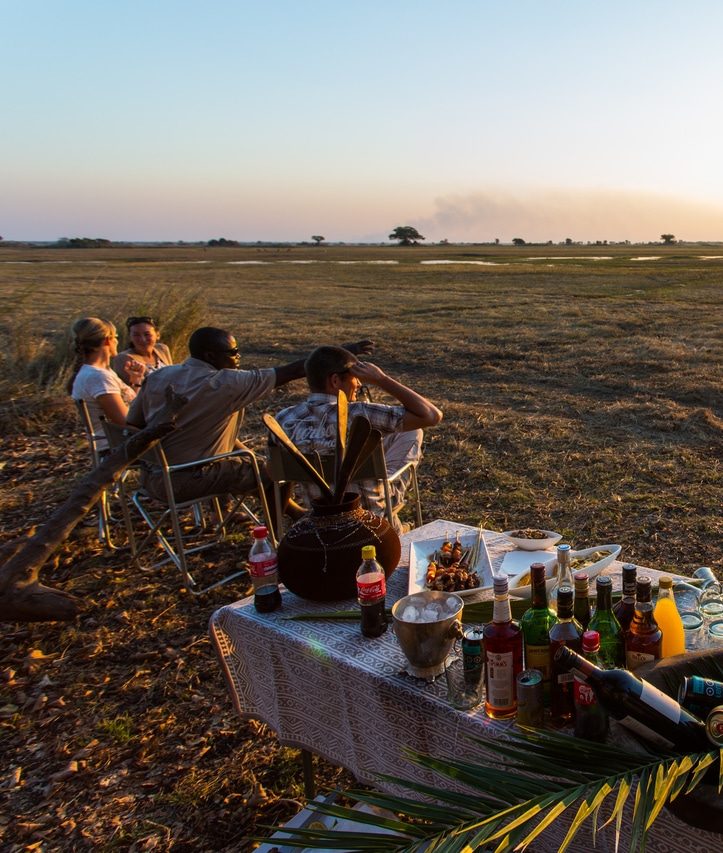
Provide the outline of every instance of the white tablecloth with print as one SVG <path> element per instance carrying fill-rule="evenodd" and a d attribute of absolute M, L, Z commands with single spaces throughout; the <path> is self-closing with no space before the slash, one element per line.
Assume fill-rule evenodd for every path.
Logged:
<path fill-rule="evenodd" d="M 381 781 L 378 774 L 388 774 L 439 787 L 439 777 L 407 760 L 407 749 L 438 757 L 467 757 L 476 761 L 490 760 L 484 749 L 484 741 L 508 739 L 512 721 L 491 721 L 480 707 L 466 713 L 452 709 L 446 699 L 446 686 L 443 677 L 430 684 L 404 673 L 405 658 L 391 630 L 373 641 L 361 636 L 358 621 L 299 621 L 288 618 L 300 614 L 354 608 L 352 600 L 319 603 L 303 600 L 285 589 L 282 608 L 270 614 L 257 614 L 251 597 L 219 609 L 211 617 L 210 630 L 238 714 L 261 720 L 272 727 L 282 744 L 307 749 L 348 769 L 360 780 L 400 794 L 404 789 L 387 780 Z M 435 521 L 404 535 L 400 566 L 388 580 L 388 607 L 408 592 L 409 543 L 471 529 L 450 521 Z M 715 849 L 721 837 L 693 830 L 666 813 L 659 821 L 662 836 L 655 852 Z M 485 530 L 485 539 L 494 569 L 498 569 L 506 552 L 514 547 L 500 534 Z M 605 570 L 619 589 L 622 564 L 617 561 Z M 691 833 L 703 843 L 705 835 L 714 840 L 713 846 L 691 848 Z M 491 592 L 484 592 L 477 597 L 490 598 Z"/>

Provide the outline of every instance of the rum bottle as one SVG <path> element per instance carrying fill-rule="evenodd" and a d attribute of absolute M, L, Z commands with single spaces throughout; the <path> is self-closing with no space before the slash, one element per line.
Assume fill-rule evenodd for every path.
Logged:
<path fill-rule="evenodd" d="M 600 640 L 600 647 L 599 654 L 602 668 L 625 667 L 625 647 L 622 629 L 612 609 L 612 581 L 610 577 L 604 576 L 597 576 L 596 581 L 597 603 L 594 615 L 591 619 L 588 628 L 598 632 Z"/>
<path fill-rule="evenodd" d="M 495 719 L 502 719 L 514 716 L 517 707 L 516 692 L 516 678 L 523 668 L 523 635 L 518 623 L 512 620 L 507 577 L 495 577 L 493 583 L 494 593 L 493 620 L 484 627 L 485 680 L 486 695 L 485 708 L 487 715 Z"/>
<path fill-rule="evenodd" d="M 563 586 L 568 586 L 572 589 L 574 585 L 570 563 L 571 559 L 571 546 L 568 544 L 561 544 L 557 546 L 556 572 L 556 579 L 549 596 L 549 605 L 553 612 L 557 613 L 557 602 L 559 589 Z"/>
<path fill-rule="evenodd" d="M 628 629 L 633 617 L 635 608 L 636 582 L 637 567 L 633 564 L 624 564 L 622 571 L 622 597 L 614 606 L 613 611 L 624 633 Z"/>
<path fill-rule="evenodd" d="M 626 663 L 627 668 L 632 671 L 644 663 L 661 658 L 662 650 L 662 633 L 654 617 L 653 606 L 651 596 L 651 579 L 645 575 L 637 578 L 635 609 L 633 619 L 624 635 L 625 639 Z"/>
<path fill-rule="evenodd" d="M 549 634 L 550 628 L 558 621 L 555 613 L 549 608 L 547 599 L 545 565 L 537 562 L 530 566 L 531 577 L 532 599 L 531 607 L 525 612 L 521 620 L 521 626 L 524 638 L 525 669 L 537 669 L 542 673 L 543 689 L 547 701 L 549 701 L 550 685 L 550 641 Z"/>
<path fill-rule="evenodd" d="M 582 627 L 583 631 L 587 629 L 591 616 L 591 611 L 589 595 L 589 575 L 585 572 L 579 572 L 574 575 L 574 600 L 573 615 Z"/>
<path fill-rule="evenodd" d="M 559 667 L 555 661 L 555 653 L 561 646 L 568 646 L 576 651 L 581 651 L 582 628 L 573 616 L 573 589 L 569 586 L 564 586 L 559 589 L 558 602 L 557 623 L 550 628 L 550 683 L 551 691 L 550 698 L 551 720 L 553 725 L 561 726 L 572 721 L 574 714 L 574 695 L 573 686 L 574 678 L 568 669 Z"/>
<path fill-rule="evenodd" d="M 624 669 L 603 670 L 569 648 L 563 647 L 556 652 L 555 664 L 558 668 L 572 672 L 574 676 L 592 687 L 598 700 L 613 718 L 653 744 L 668 749 L 676 747 L 685 751 L 709 751 L 710 747 L 707 738 L 704 724 L 673 699 L 647 682 Z"/>

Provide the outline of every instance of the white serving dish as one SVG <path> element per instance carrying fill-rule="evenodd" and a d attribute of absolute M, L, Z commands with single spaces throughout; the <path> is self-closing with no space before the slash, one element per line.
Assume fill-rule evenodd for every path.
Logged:
<path fill-rule="evenodd" d="M 591 581 L 616 559 L 621 551 L 621 546 L 616 544 L 605 544 L 579 550 L 570 551 L 571 560 L 578 558 L 584 558 L 597 551 L 609 551 L 607 555 L 591 565 L 583 568 L 572 568 L 572 575 L 582 570 L 586 573 Z M 520 587 L 515 584 L 529 572 L 529 567 L 522 571 L 509 577 L 509 591 L 512 596 L 529 597 L 531 593 L 531 588 L 529 584 Z M 546 577 L 546 587 L 549 594 L 556 581 L 556 564 L 557 560 L 556 555 L 547 560 L 540 560 L 545 563 Z M 530 562 L 538 561 L 534 559 Z"/>
<path fill-rule="evenodd" d="M 435 551 L 439 550 L 447 537 L 442 536 L 432 539 L 411 542 L 410 549 L 409 580 L 408 590 L 410 594 L 427 589 L 426 584 L 426 577 L 429 558 Z M 472 589 L 457 591 L 453 593 L 464 598 L 475 594 L 481 590 L 492 587 L 492 569 L 486 548 L 481 543 L 480 547 L 477 564 L 469 569 L 476 571 L 479 577 L 480 585 Z M 462 533 L 459 538 L 463 549 L 474 548 L 477 542 L 478 531 L 471 531 L 466 533 Z"/>
<path fill-rule="evenodd" d="M 515 531 L 506 531 L 502 534 L 518 548 L 528 551 L 542 551 L 550 548 L 557 544 L 562 538 L 562 534 L 557 533 L 553 531 L 541 530 L 546 534 L 546 538 L 532 539 L 516 537 L 512 535 Z"/>

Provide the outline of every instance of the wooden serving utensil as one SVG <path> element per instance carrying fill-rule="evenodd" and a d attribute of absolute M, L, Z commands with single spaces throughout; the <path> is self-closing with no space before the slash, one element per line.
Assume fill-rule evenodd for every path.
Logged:
<path fill-rule="evenodd" d="M 335 463 L 334 474 L 334 483 L 338 482 L 341 468 L 345 452 L 347 435 L 348 419 L 348 399 L 343 389 L 339 389 L 337 396 L 337 422 Z"/>
<path fill-rule="evenodd" d="M 330 502 L 334 500 L 334 493 L 331 488 L 322 475 L 296 446 L 288 436 L 275 418 L 268 413 L 264 413 L 262 419 L 267 428 L 298 462 L 307 472 L 322 492 L 323 496 Z"/>
<path fill-rule="evenodd" d="M 333 500 L 337 504 L 341 502 L 348 486 L 359 457 L 372 430 L 369 420 L 363 416 L 356 416 L 352 421 L 349 431 L 345 454 L 334 489 Z"/>

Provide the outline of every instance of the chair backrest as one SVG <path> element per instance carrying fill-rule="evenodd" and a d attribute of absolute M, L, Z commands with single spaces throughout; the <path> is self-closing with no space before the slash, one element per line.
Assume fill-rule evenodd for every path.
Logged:
<path fill-rule="evenodd" d="M 93 464 L 96 468 L 99 463 L 99 453 L 102 448 L 98 445 L 105 442 L 106 436 L 102 433 L 95 433 L 89 410 L 86 401 L 81 399 L 74 400 L 89 446 Z"/>

